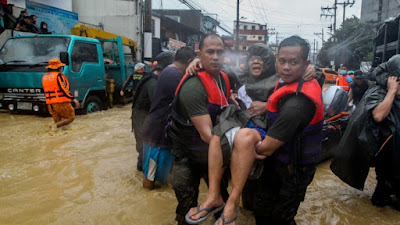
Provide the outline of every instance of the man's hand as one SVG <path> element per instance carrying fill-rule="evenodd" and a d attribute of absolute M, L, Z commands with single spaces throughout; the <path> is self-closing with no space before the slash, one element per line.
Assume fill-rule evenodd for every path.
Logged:
<path fill-rule="evenodd" d="M 120 92 L 120 96 L 124 96 L 124 91 L 121 90 Z"/>
<path fill-rule="evenodd" d="M 238 95 L 237 93 L 233 93 L 233 90 L 230 90 L 231 93 L 229 98 L 230 102 L 234 104 L 240 109 L 239 102 L 238 104 L 237 98 L 238 100 Z"/>
<path fill-rule="evenodd" d="M 304 81 L 310 81 L 312 79 L 317 77 L 317 74 L 314 66 L 310 64 L 306 69 L 306 70 L 303 76 L 302 77 Z"/>
<path fill-rule="evenodd" d="M 391 92 L 393 94 L 397 93 L 398 87 L 399 89 L 399 84 L 398 77 L 396 76 L 390 76 L 388 79 L 387 86 L 388 92 Z"/>
<path fill-rule="evenodd" d="M 256 116 L 260 116 L 266 113 L 266 102 L 257 101 L 253 101 L 248 109 L 246 110 L 252 117 Z"/>
<path fill-rule="evenodd" d="M 75 108 L 79 108 L 80 106 L 80 104 L 78 100 L 77 99 L 73 99 L 73 101 L 75 104 Z"/>
<path fill-rule="evenodd" d="M 202 65 L 199 58 L 195 58 L 189 65 L 186 70 L 185 73 L 185 74 L 189 74 L 192 75 L 196 73 L 196 69 L 198 68 L 202 68 Z"/>
<path fill-rule="evenodd" d="M 260 141 L 256 143 L 255 146 L 255 152 L 254 150 L 255 155 L 255 159 L 259 160 L 263 160 L 267 157 L 264 155 L 262 155 L 257 152 L 257 148 L 261 145 L 262 141 Z"/>

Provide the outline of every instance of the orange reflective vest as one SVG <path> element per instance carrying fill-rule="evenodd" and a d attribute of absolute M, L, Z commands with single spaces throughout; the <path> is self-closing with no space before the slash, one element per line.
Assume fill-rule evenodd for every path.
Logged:
<path fill-rule="evenodd" d="M 343 88 L 344 90 L 349 91 L 350 87 L 350 85 L 347 81 L 347 77 L 348 75 L 343 76 L 342 74 L 337 80 L 337 85 Z"/>
<path fill-rule="evenodd" d="M 46 103 L 47 104 L 53 104 L 58 103 L 71 102 L 71 100 L 75 97 L 70 93 L 69 88 L 69 83 L 66 77 L 62 73 L 56 72 L 47 72 L 42 78 L 42 82 L 45 95 Z"/>

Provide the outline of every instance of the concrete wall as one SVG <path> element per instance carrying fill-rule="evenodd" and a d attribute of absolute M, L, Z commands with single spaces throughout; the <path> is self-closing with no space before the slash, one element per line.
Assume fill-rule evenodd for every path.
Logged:
<path fill-rule="evenodd" d="M 385 21 L 387 18 L 391 17 L 395 17 L 399 15 L 400 13 L 400 6 L 399 1 L 389 0 L 364 0 L 362 1 L 361 14 L 361 21 L 366 22 L 376 22 L 380 23 Z M 380 1 L 382 2 L 382 8 L 380 11 L 379 8 Z M 381 18 L 379 21 L 379 12 L 381 14 Z"/>
<path fill-rule="evenodd" d="M 138 46 L 137 59 L 141 59 L 142 42 L 141 35 L 141 0 L 130 0 L 132 1 L 124 0 L 72 0 L 72 11 L 78 13 L 79 21 L 88 24 L 104 27 L 104 30 L 113 33 L 127 37 L 137 41 Z"/>

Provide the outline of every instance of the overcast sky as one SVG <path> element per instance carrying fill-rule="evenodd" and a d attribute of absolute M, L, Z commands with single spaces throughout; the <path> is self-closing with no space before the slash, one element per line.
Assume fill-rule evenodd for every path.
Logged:
<path fill-rule="evenodd" d="M 324 28 L 324 38 L 326 41 L 329 36 L 329 31 L 328 26 L 333 23 L 333 18 L 320 17 L 322 12 L 320 7 L 333 7 L 334 0 L 241 0 L 240 7 L 240 16 L 246 17 L 243 21 L 267 24 L 268 28 L 275 28 L 275 32 L 278 32 L 278 38 L 281 40 L 286 37 L 296 34 L 309 40 L 312 45 L 315 38 L 318 43 L 319 49 L 321 46 L 321 36 L 314 35 L 314 33 L 321 33 Z M 200 7 L 209 13 L 216 14 L 219 21 L 228 29 L 233 33 L 233 21 L 236 20 L 236 0 L 186 0 L 187 2 L 196 3 L 196 8 Z M 178 0 L 152 0 L 153 9 L 189 9 Z M 355 4 L 351 7 L 347 5 L 346 10 L 346 18 L 350 18 L 354 15 L 360 18 L 361 6 L 361 0 L 355 0 Z M 343 6 L 338 4 L 337 17 L 337 30 L 343 22 Z M 276 35 L 270 36 L 270 42 L 276 42 Z M 338 3 L 346 2 L 351 0 L 338 0 Z M 223 30 L 219 29 L 219 34 L 226 34 Z"/>

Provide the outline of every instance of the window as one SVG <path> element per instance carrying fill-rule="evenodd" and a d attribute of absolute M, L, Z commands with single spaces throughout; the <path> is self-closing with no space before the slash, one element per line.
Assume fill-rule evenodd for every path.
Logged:
<path fill-rule="evenodd" d="M 75 42 L 72 52 L 71 58 L 71 62 L 72 70 L 75 72 L 79 72 L 84 62 L 92 62 L 97 63 L 99 62 L 98 57 L 97 47 L 96 44 L 87 43 L 79 42 Z"/>
<path fill-rule="evenodd" d="M 247 25 L 244 25 L 243 29 L 246 30 L 247 30 Z"/>
<path fill-rule="evenodd" d="M 253 25 L 252 28 L 252 30 L 255 30 L 256 28 L 257 27 Z"/>
<path fill-rule="evenodd" d="M 262 36 L 258 36 L 258 40 L 262 40 L 263 39 Z"/>

